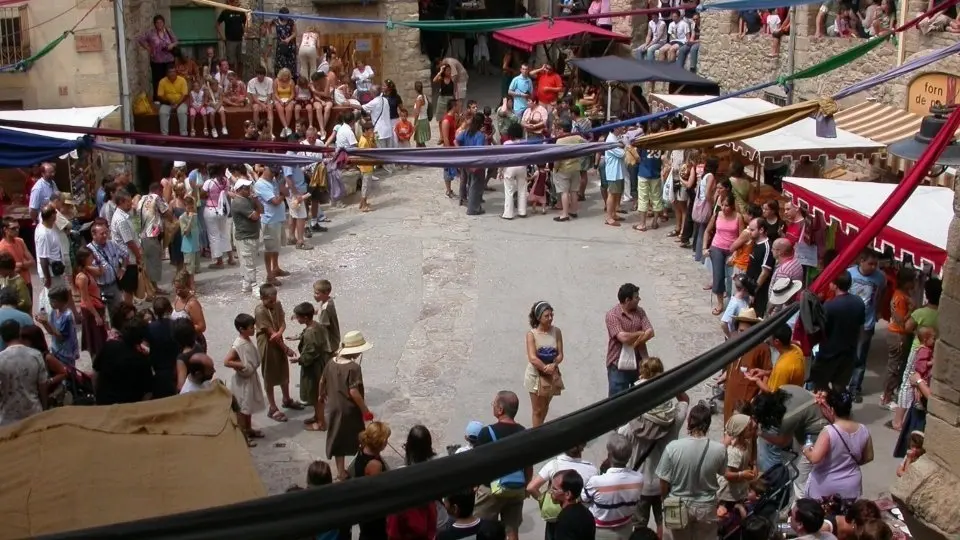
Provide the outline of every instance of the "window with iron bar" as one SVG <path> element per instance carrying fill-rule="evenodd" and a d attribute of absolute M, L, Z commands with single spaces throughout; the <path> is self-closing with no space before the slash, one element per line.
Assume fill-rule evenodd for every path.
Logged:
<path fill-rule="evenodd" d="M 27 19 L 27 5 L 0 8 L 0 66 L 12 65 L 30 57 L 29 30 Z"/>

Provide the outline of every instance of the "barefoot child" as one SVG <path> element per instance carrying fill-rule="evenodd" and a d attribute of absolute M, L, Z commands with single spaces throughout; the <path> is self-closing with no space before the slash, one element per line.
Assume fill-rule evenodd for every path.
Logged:
<path fill-rule="evenodd" d="M 359 207 L 360 212 L 368 212 L 372 210 L 368 202 L 368 198 L 372 189 L 374 165 L 359 165 L 359 169 L 361 173 L 361 197 Z M 362 149 L 376 147 L 376 137 L 374 133 L 374 128 L 372 122 L 366 121 L 362 124 L 362 135 L 359 140 L 358 147 Z"/>
<path fill-rule="evenodd" d="M 265 410 L 264 394 L 258 370 L 260 363 L 257 347 L 251 339 L 256 330 L 254 318 L 250 314 L 241 313 L 235 317 L 234 325 L 239 335 L 235 340 L 224 361 L 224 366 L 234 370 L 228 385 L 236 400 L 239 408 L 238 420 L 242 431 L 248 440 L 263 437 L 263 433 L 252 428 L 252 414 Z M 256 444 L 248 442 L 251 447 Z"/>
<path fill-rule="evenodd" d="M 290 397 L 289 386 L 289 363 L 286 359 L 294 354 L 283 342 L 283 333 L 285 329 L 285 315 L 281 304 L 277 298 L 277 288 L 270 284 L 263 284 L 259 290 L 261 302 L 255 309 L 255 318 L 257 345 L 261 363 L 261 368 L 269 406 L 268 417 L 278 422 L 284 422 L 288 420 L 285 414 L 279 410 L 275 401 L 274 388 L 280 385 L 282 396 L 282 406 L 287 409 L 302 410 L 304 406 Z"/>
<path fill-rule="evenodd" d="M 308 302 L 304 302 L 294 307 L 294 315 L 298 323 L 305 327 L 300 336 L 298 345 L 299 357 L 290 361 L 300 364 L 300 399 L 308 405 L 314 407 L 313 422 L 307 421 L 305 427 L 306 431 L 326 431 L 326 424 L 322 401 L 319 392 L 321 375 L 328 359 L 324 345 L 323 331 L 319 324 L 314 320 L 315 310 L 313 305 Z"/>

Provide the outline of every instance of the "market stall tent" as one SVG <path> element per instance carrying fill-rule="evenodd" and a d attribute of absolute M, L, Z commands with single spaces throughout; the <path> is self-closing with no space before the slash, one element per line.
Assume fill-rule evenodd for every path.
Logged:
<path fill-rule="evenodd" d="M 510 46 L 530 52 L 538 45 L 573 37 L 585 35 L 595 39 L 604 40 L 610 40 L 625 43 L 630 43 L 630 37 L 607 30 L 594 25 L 570 21 L 555 20 L 553 21 L 543 21 L 533 25 L 505 30 L 496 31 L 492 34 L 495 39 Z"/>
<path fill-rule="evenodd" d="M 806 118 L 766 134 L 728 143 L 732 148 L 753 161 L 766 162 L 779 162 L 788 157 L 795 159 L 806 157 L 815 160 L 821 157 L 832 158 L 843 157 L 860 159 L 885 151 L 885 145 L 838 128 L 834 139 L 817 136 L 816 121 L 812 118 Z M 712 124 L 734 120 L 775 109 L 779 106 L 758 98 L 730 98 L 721 101 L 691 108 L 681 113 L 694 125 Z M 649 98 L 651 105 L 662 110 L 690 106 L 715 97 L 668 94 L 651 94 Z"/>
<path fill-rule="evenodd" d="M 676 85 L 696 88 L 703 94 L 715 94 L 719 92 L 719 84 L 683 68 L 674 63 L 656 62 L 613 56 L 604 56 L 593 58 L 578 58 L 569 60 L 568 63 L 589 74 L 605 82 L 639 83 L 650 82 L 666 82 Z"/>
<path fill-rule="evenodd" d="M 101 106 L 73 108 L 0 111 L 0 121 L 24 121 L 80 127 L 82 128 L 99 127 L 100 122 L 120 107 L 112 105 L 110 106 Z M 0 125 L 3 130 L 15 131 L 62 141 L 74 141 L 85 136 L 82 132 L 72 133 L 4 127 Z M 6 133 L 4 139 L 16 140 L 14 134 Z M 6 153 L 8 149 L 4 146 L 0 146 L 0 152 Z M 4 165 L 7 166 L 24 166 L 37 163 L 36 162 L 17 165 Z M 69 153 L 58 156 L 65 159 Z M 30 140 L 29 138 L 22 138 L 19 142 Z M 51 140 L 46 142 L 53 144 Z M 33 139 L 39 141 L 42 139 Z"/>
<path fill-rule="evenodd" d="M 949 225 L 954 215 L 953 207 L 954 193 L 951 189 L 941 187 L 919 186 L 889 223 L 872 243 L 873 248 L 881 252 L 890 247 L 898 261 L 910 256 L 917 267 L 929 263 L 937 273 L 941 272 L 947 255 L 946 246 Z M 783 181 L 784 192 L 802 207 L 822 218 L 828 224 L 837 222 L 838 232 L 849 236 L 856 235 L 874 215 L 898 185 L 892 184 L 791 177 L 785 177 Z"/>

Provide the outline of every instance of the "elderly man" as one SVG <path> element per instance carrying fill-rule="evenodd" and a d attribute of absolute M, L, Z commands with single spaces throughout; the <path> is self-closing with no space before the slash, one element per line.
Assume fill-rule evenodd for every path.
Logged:
<path fill-rule="evenodd" d="M 133 208 L 133 203 L 130 195 L 121 190 L 114 195 L 117 208 L 110 223 L 110 237 L 118 244 L 127 248 L 129 254 L 134 256 L 134 264 L 130 262 L 128 254 L 126 271 L 118 274 L 118 287 L 122 293 L 124 302 L 132 303 L 133 295 L 137 290 L 139 278 L 138 268 L 143 265 L 143 257 L 139 238 L 134 229 L 130 215 Z"/>
<path fill-rule="evenodd" d="M 34 241 L 38 264 L 38 272 L 44 287 L 48 289 L 55 285 L 64 283 L 63 277 L 65 270 L 64 256 L 56 229 L 57 210 L 48 204 L 40 214 L 41 220 L 34 233 Z M 45 297 L 45 292 L 41 292 L 41 298 Z"/>
<path fill-rule="evenodd" d="M 179 394 L 185 394 L 193 392 L 205 390 L 211 387 L 212 381 L 215 374 L 215 368 L 212 358 L 203 353 L 195 353 L 189 359 L 187 363 L 187 376 L 181 389 Z"/>
<path fill-rule="evenodd" d="M 73 289 L 73 271 L 70 254 L 72 250 L 73 223 L 76 207 L 71 194 L 67 193 L 56 193 L 51 196 L 50 205 L 56 209 L 57 213 L 55 227 L 63 256 L 64 268 L 64 277 L 65 283 L 69 288 Z"/>
<path fill-rule="evenodd" d="M 508 540 L 517 540 L 519 527 L 522 521 L 523 503 L 526 494 L 525 489 L 533 475 L 532 465 L 521 470 L 515 471 L 497 480 L 501 488 L 500 494 L 494 494 L 489 485 L 483 485 L 477 488 L 475 515 L 483 519 L 500 520 L 505 526 Z M 499 391 L 492 404 L 493 414 L 497 422 L 484 427 L 478 436 L 475 446 L 492 443 L 525 430 L 525 427 L 514 421 L 519 409 L 519 399 L 513 391 Z"/>
<path fill-rule="evenodd" d="M 257 198 L 252 195 L 253 182 L 245 178 L 237 180 L 234 186 L 236 195 L 232 200 L 232 206 L 231 210 L 235 234 L 235 241 L 242 270 L 241 283 L 241 292 L 245 294 L 253 293 L 259 299 L 256 288 L 260 285 L 257 278 L 257 260 L 259 256 L 259 244 L 261 229 L 260 219 L 263 208 Z"/>
<path fill-rule="evenodd" d="M 173 219 L 169 206 L 161 195 L 162 187 L 160 183 L 156 182 L 150 186 L 148 195 L 140 198 L 137 207 L 141 222 L 140 243 L 145 266 L 145 274 L 152 283 L 158 294 L 166 294 L 159 287 L 162 277 L 162 240 L 164 235 L 165 223 Z"/>
<path fill-rule="evenodd" d="M 60 193 L 55 181 L 56 166 L 52 163 L 46 162 L 41 164 L 39 177 L 30 190 L 29 203 L 29 210 L 31 218 L 34 222 L 37 222 L 42 209 L 50 203 L 51 196 L 55 193 Z"/>
<path fill-rule="evenodd" d="M 92 267 L 97 270 L 96 279 L 109 315 L 120 303 L 122 298 L 119 284 L 128 267 L 129 251 L 123 244 L 110 239 L 108 225 L 101 223 L 96 223 L 91 229 L 92 241 L 85 246 L 91 251 L 93 258 Z"/>
<path fill-rule="evenodd" d="M 585 483 L 582 499 L 594 517 L 596 529 L 596 539 L 625 540 L 630 536 L 632 529 L 632 521 L 636 507 L 640 502 L 644 479 L 642 474 L 626 466 L 633 455 L 633 447 L 629 439 L 619 434 L 611 434 L 606 444 L 607 456 L 610 466 L 604 473 L 591 478 Z"/>

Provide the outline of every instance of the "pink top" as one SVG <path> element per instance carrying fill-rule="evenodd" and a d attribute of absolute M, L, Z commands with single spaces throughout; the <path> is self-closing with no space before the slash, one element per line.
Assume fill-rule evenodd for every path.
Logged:
<path fill-rule="evenodd" d="M 610 0 L 593 0 L 588 9 L 588 14 L 610 13 Z M 613 23 L 612 18 L 608 17 L 602 17 L 595 19 L 595 24 L 600 25 L 612 25 Z"/>
<path fill-rule="evenodd" d="M 224 178 L 217 179 L 208 179 L 201 188 L 208 194 L 205 206 L 217 208 L 219 204 L 220 196 L 221 192 L 229 189 L 229 182 Z"/>
<path fill-rule="evenodd" d="M 735 212 L 731 218 L 726 218 L 721 211 L 716 217 L 715 232 L 711 246 L 725 250 L 729 250 L 732 245 L 739 236 L 738 217 Z"/>

